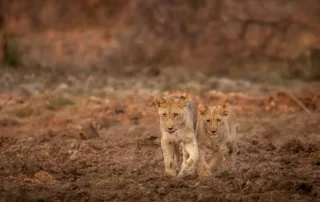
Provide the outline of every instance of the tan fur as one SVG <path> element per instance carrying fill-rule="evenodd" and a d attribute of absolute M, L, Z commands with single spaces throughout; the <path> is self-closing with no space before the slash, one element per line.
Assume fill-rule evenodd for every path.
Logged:
<path fill-rule="evenodd" d="M 211 176 L 212 174 L 220 169 L 229 169 L 234 167 L 235 160 L 238 150 L 236 142 L 236 136 L 238 124 L 235 121 L 235 114 L 231 108 L 230 104 L 227 103 L 222 106 L 208 106 L 200 104 L 198 107 L 200 115 L 197 125 L 197 138 L 199 145 L 199 150 L 200 158 L 197 167 L 197 173 L 200 178 Z"/>
<path fill-rule="evenodd" d="M 162 97 L 155 96 L 154 101 L 156 106 L 158 110 L 160 121 L 160 127 L 162 135 L 161 140 L 161 146 L 163 154 L 164 162 L 165 172 L 173 176 L 177 176 L 181 177 L 194 174 L 196 170 L 196 165 L 198 161 L 198 147 L 196 137 L 196 125 L 197 117 L 196 108 L 193 103 L 188 100 L 185 96 L 172 96 L 166 99 Z M 180 144 L 182 147 L 182 153 L 183 157 L 182 160 L 181 169 L 180 166 Z"/>

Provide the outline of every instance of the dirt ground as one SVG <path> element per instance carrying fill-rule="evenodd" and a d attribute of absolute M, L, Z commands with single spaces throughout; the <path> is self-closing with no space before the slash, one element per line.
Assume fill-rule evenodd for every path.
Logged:
<path fill-rule="evenodd" d="M 316 82 L 291 81 L 271 82 L 257 82 L 239 79 L 230 79 L 199 72 L 177 68 L 158 69 L 154 68 L 136 73 L 128 68 L 122 75 L 117 77 L 98 71 L 94 73 L 80 72 L 43 71 L 39 72 L 16 70 L 2 68 L 0 76 L 0 181 L 0 201 L 122 201 L 291 201 L 320 201 L 320 85 Z M 240 135 L 237 169 L 233 171 L 224 171 L 207 180 L 193 179 L 179 179 L 163 175 L 163 161 L 160 145 L 160 133 L 157 113 L 153 101 L 153 95 L 160 93 L 177 93 L 187 91 L 195 103 L 219 104 L 228 101 L 234 106 L 240 125 Z"/>

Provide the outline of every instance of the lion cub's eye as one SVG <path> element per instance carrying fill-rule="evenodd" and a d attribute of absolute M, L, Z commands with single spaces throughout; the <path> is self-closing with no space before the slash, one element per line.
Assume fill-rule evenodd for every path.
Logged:
<path fill-rule="evenodd" d="M 174 113 L 173 116 L 176 117 L 180 114 Z"/>
<path fill-rule="evenodd" d="M 168 115 L 165 113 L 161 114 L 165 117 Z"/>
<path fill-rule="evenodd" d="M 217 119 L 216 121 L 218 124 L 221 120 L 222 119 Z"/>
<path fill-rule="evenodd" d="M 207 123 L 210 123 L 210 120 L 209 119 L 205 121 L 209 122 Z"/>

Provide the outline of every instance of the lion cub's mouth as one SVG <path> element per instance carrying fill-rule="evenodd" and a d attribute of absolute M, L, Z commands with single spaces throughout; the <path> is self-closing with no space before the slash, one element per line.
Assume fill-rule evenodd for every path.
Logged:
<path fill-rule="evenodd" d="M 176 130 L 168 130 L 166 131 L 170 134 L 173 134 Z"/>

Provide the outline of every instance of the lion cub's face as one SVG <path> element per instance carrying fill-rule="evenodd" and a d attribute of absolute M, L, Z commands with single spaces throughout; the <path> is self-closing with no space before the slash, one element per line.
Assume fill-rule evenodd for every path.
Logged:
<path fill-rule="evenodd" d="M 184 96 L 176 96 L 165 99 L 165 98 L 157 96 L 155 96 L 154 101 L 158 110 L 160 121 L 161 128 L 162 128 L 167 132 L 171 134 L 172 134 L 176 131 L 184 124 L 185 120 L 185 112 L 188 101 L 188 99 Z"/>
<path fill-rule="evenodd" d="M 204 122 L 204 125 L 207 132 L 208 133 L 214 135 L 216 135 L 224 126 L 224 119 L 227 118 L 230 109 L 230 105 L 227 103 L 222 106 L 208 106 L 201 104 L 198 106 L 200 114 L 200 120 L 201 118 Z"/>

